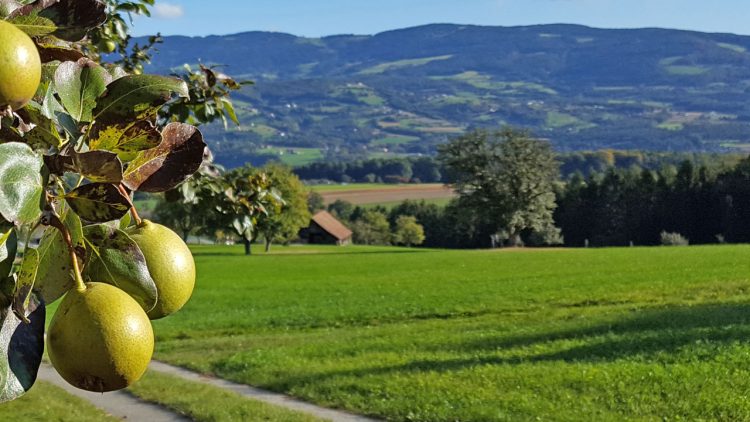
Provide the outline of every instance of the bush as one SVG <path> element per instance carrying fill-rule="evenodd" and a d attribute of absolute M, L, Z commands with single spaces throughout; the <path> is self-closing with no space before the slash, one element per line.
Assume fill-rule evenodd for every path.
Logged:
<path fill-rule="evenodd" d="M 661 240 L 661 244 L 665 246 L 685 246 L 689 245 L 689 240 L 680 234 L 678 233 L 674 233 L 662 231 L 660 235 Z"/>

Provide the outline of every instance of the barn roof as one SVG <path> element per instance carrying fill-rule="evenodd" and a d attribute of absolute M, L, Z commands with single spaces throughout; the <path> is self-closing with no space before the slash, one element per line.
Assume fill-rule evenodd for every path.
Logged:
<path fill-rule="evenodd" d="M 352 232 L 337 219 L 332 215 L 326 211 L 320 211 L 313 216 L 312 220 L 324 230 L 339 240 L 346 240 L 352 236 Z"/>

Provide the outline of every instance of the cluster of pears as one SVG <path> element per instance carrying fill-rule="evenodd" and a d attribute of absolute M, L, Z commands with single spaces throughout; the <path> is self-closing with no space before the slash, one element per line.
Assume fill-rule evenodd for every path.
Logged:
<path fill-rule="evenodd" d="M 140 224 L 127 228 L 126 232 L 140 248 L 145 258 L 148 269 L 157 287 L 158 299 L 153 309 L 143 309 L 137 301 L 122 290 L 109 284 L 92 282 L 71 290 L 65 295 L 50 324 L 47 336 L 48 353 L 52 364 L 65 380 L 76 387 L 89 391 L 104 392 L 122 389 L 138 380 L 146 370 L 151 359 L 154 347 L 154 336 L 150 320 L 162 318 L 179 310 L 191 296 L 195 281 L 195 266 L 191 252 L 179 236 L 168 228 L 144 219 Z"/>
<path fill-rule="evenodd" d="M 79 269 L 75 266 L 78 286 L 66 293 L 50 324 L 47 336 L 49 357 L 54 367 L 66 381 L 79 388 L 97 392 L 103 392 L 121 389 L 138 380 L 146 370 L 154 350 L 154 336 L 150 320 L 162 318 L 179 310 L 191 296 L 195 281 L 195 266 L 191 252 L 179 236 L 164 226 L 145 220 L 125 230 L 142 251 L 150 274 L 157 288 L 157 303 L 152 309 L 144 309 L 135 299 L 119 288 L 105 283 L 93 282 L 84 284 Z M 26 105 L 36 93 L 41 79 L 41 62 L 38 50 L 30 37 L 11 23 L 0 19 L 0 114 L 8 109 L 17 110 Z"/>

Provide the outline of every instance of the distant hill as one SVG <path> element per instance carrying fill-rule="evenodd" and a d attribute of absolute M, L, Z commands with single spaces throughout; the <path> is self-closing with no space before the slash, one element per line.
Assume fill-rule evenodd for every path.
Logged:
<path fill-rule="evenodd" d="M 227 73 L 257 81 L 236 97 L 243 126 L 226 132 L 219 125 L 204 129 L 221 162 L 231 165 L 277 156 L 296 164 L 325 157 L 388 156 L 434 152 L 435 145 L 468 129 L 478 127 L 497 127 L 506 123 L 530 128 L 537 136 L 550 139 L 560 151 L 601 148 L 696 151 L 744 150 L 750 148 L 750 36 L 657 29 L 611 30 L 572 25 L 545 25 L 521 27 L 490 27 L 438 24 L 381 33 L 373 36 L 344 35 L 321 38 L 305 38 L 279 33 L 251 32 L 225 36 L 195 37 L 166 37 L 149 71 L 165 73 L 185 63 L 223 64 Z"/>

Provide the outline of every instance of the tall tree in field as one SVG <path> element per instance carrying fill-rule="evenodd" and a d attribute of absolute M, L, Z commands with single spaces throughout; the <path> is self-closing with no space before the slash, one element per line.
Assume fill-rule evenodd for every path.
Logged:
<path fill-rule="evenodd" d="M 283 200 L 278 207 L 274 207 L 265 217 L 258 220 L 258 231 L 265 237 L 265 248 L 267 253 L 272 243 L 277 242 L 286 243 L 295 239 L 301 228 L 306 227 L 310 222 L 311 215 L 308 206 L 308 191 L 296 175 L 286 166 L 274 162 L 265 166 L 262 170 L 268 177 L 270 186 L 278 192 Z"/>
<path fill-rule="evenodd" d="M 559 231 L 554 227 L 553 212 L 556 207 L 554 189 L 559 177 L 559 166 L 548 142 L 532 139 L 527 132 L 509 128 L 493 132 L 478 130 L 454 139 L 439 148 L 439 157 L 449 171 L 462 204 L 468 212 L 480 217 L 499 234 L 506 238 L 511 246 L 522 245 L 522 233 L 545 233 L 550 243 L 559 242 Z"/>
<path fill-rule="evenodd" d="M 284 202 L 280 194 L 273 187 L 270 180 L 266 174 L 251 168 L 243 167 L 231 171 L 224 175 L 222 182 L 227 189 L 214 197 L 215 207 L 220 213 L 216 215 L 217 222 L 212 225 L 219 227 L 225 227 L 231 230 L 243 240 L 246 255 L 252 255 L 251 246 L 260 233 L 258 227 L 262 221 L 278 211 Z"/>

